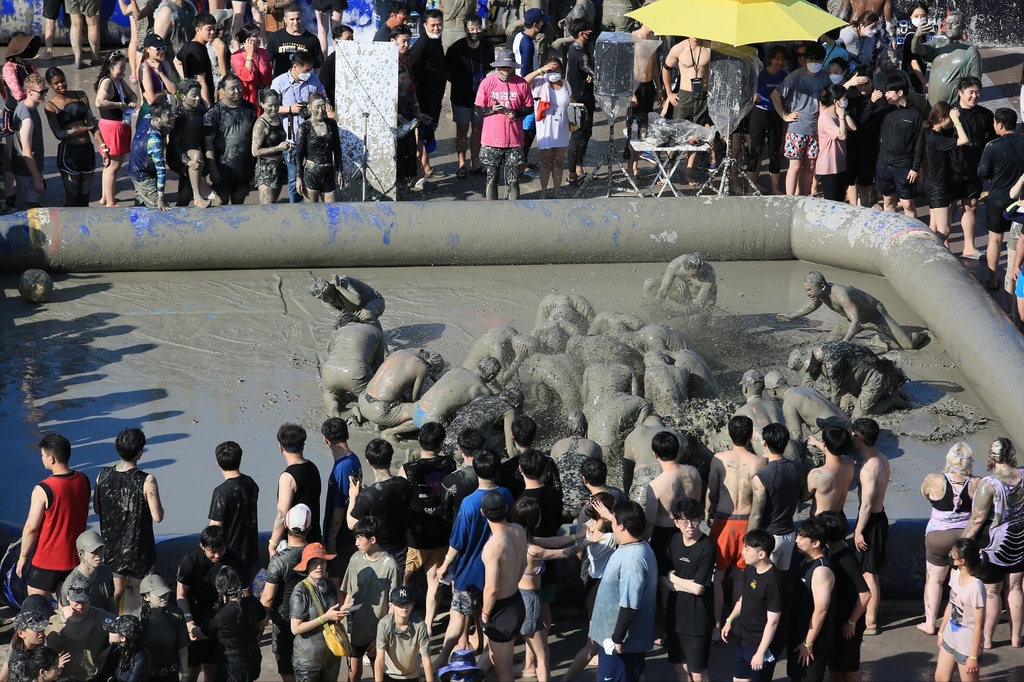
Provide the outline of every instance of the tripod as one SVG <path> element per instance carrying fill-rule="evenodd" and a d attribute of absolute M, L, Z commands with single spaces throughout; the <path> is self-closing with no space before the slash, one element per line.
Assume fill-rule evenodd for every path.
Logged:
<path fill-rule="evenodd" d="M 615 119 L 613 116 L 609 121 L 608 126 L 609 132 L 606 153 L 602 162 L 587 174 L 583 182 L 572 197 L 579 198 L 590 183 L 603 168 L 607 168 L 607 188 L 606 197 L 610 197 L 614 188 L 615 165 L 624 174 L 635 193 L 642 198 L 643 194 L 632 177 L 626 170 L 620 159 L 616 158 L 614 140 L 614 129 Z"/>
<path fill-rule="evenodd" d="M 739 163 L 732 155 L 732 135 L 726 139 L 726 152 L 725 157 L 719 164 L 717 170 L 713 171 L 696 192 L 697 197 L 707 189 L 712 189 L 717 179 L 720 184 L 715 192 L 719 196 L 727 196 L 729 193 L 727 184 L 729 180 L 729 170 L 734 167 L 740 167 Z M 742 168 L 738 168 L 738 175 L 750 188 L 755 196 L 763 194 Z"/>

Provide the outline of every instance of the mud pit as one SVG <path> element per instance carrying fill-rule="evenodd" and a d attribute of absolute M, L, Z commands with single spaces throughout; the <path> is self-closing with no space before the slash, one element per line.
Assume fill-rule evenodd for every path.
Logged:
<path fill-rule="evenodd" d="M 149 440 L 140 466 L 158 476 L 167 513 L 160 534 L 196 533 L 205 524 L 210 493 L 221 479 L 212 451 L 222 440 L 237 440 L 244 449 L 243 469 L 261 485 L 261 524 L 272 519 L 277 477 L 284 465 L 273 435 L 282 421 L 297 421 L 310 431 L 306 454 L 326 473 L 330 457 L 317 436 L 324 413 L 317 367 L 335 318 L 335 311 L 309 295 L 310 275 L 329 276 L 334 270 L 81 274 L 58 278 L 50 303 L 33 308 L 18 299 L 16 277 L 0 278 L 6 298 L 0 312 L 6 342 L 0 353 L 0 418 L 6 441 L 0 519 L 20 524 L 27 509 L 31 486 L 44 476 L 35 447 L 40 432 L 54 430 L 69 436 L 74 447 L 72 464 L 94 478 L 99 468 L 117 460 L 112 438 L 125 426 L 141 426 Z M 556 292 L 582 294 L 597 310 L 638 314 L 648 322 L 668 322 L 640 305 L 643 280 L 661 275 L 665 264 L 352 269 L 346 272 L 371 284 L 385 296 L 388 307 L 381 320 L 391 349 L 425 347 L 442 353 L 449 367 L 461 365 L 473 341 L 495 325 L 510 325 L 527 334 L 532 330 L 539 299 Z M 894 318 L 916 330 L 922 325 L 882 278 L 791 261 L 758 263 L 714 262 L 718 278 L 718 309 L 712 325 L 681 326 L 694 347 L 711 366 L 723 391 L 720 402 L 703 403 L 673 420 L 682 428 L 721 423 L 729 402 L 740 403 L 739 378 L 746 369 L 781 369 L 791 349 L 826 339 L 838 316 L 824 309 L 795 322 L 775 322 L 775 313 L 795 311 L 806 302 L 801 283 L 808 270 L 821 269 L 830 281 L 852 284 L 883 300 Z M 881 447 L 892 459 L 893 480 L 887 506 L 891 518 L 920 518 L 928 512 L 917 491 L 923 476 L 937 470 L 952 438 L 964 437 L 978 452 L 1002 432 L 937 341 L 918 351 L 890 353 L 912 380 L 906 389 L 919 408 L 883 418 Z M 554 407 L 529 403 L 524 410 L 540 420 L 546 448 L 565 435 L 564 414 Z M 376 434 L 370 427 L 354 428 L 350 443 L 357 452 Z M 856 497 L 851 494 L 847 514 L 855 517 Z"/>

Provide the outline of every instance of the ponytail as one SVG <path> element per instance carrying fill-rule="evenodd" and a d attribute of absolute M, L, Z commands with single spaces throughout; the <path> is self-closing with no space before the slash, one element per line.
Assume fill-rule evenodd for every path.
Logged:
<path fill-rule="evenodd" d="M 973 577 L 978 577 L 982 575 L 987 571 L 988 565 L 988 558 L 981 550 L 976 540 L 972 538 L 960 538 L 954 543 L 954 547 L 957 553 L 964 562 L 968 570 Z"/>

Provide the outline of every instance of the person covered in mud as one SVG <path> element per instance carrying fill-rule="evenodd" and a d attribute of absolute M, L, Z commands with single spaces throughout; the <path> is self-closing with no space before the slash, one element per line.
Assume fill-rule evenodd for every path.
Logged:
<path fill-rule="evenodd" d="M 340 417 L 343 407 L 357 398 L 363 393 L 385 359 L 386 347 L 383 334 L 378 327 L 368 323 L 364 323 L 353 313 L 343 312 L 338 318 L 327 347 L 326 355 L 321 371 L 324 402 L 331 417 Z M 355 417 L 362 422 L 358 406 L 353 406 L 352 410 Z"/>
<path fill-rule="evenodd" d="M 843 410 L 847 406 L 843 403 L 854 402 L 853 417 L 858 417 L 883 413 L 896 409 L 909 407 L 898 389 L 906 380 L 906 376 L 890 361 L 878 357 L 868 349 L 858 344 L 845 341 L 830 341 L 817 345 L 809 352 L 794 350 L 788 359 L 788 368 L 805 374 L 804 386 L 810 386 L 820 377 L 826 381 L 829 399 Z"/>
<path fill-rule="evenodd" d="M 360 321 L 372 324 L 382 330 L 379 320 L 385 310 L 385 298 L 368 284 L 348 275 L 339 276 L 335 275 L 332 282 L 315 276 L 311 280 L 310 292 L 313 296 L 341 311 L 355 314 Z"/>
<path fill-rule="evenodd" d="M 915 332 L 908 334 L 888 313 L 884 305 L 876 298 L 851 286 L 827 282 L 823 274 L 818 271 L 811 271 L 804 280 L 804 290 L 810 301 L 803 309 L 791 314 L 778 314 L 777 320 L 790 321 L 808 315 L 824 305 L 848 320 L 848 325 L 839 324 L 832 332 L 830 340 L 852 341 L 862 329 L 874 330 L 878 336 L 873 341 L 891 350 L 895 348 L 906 350 L 919 348 L 929 336 L 927 332 Z"/>
<path fill-rule="evenodd" d="M 833 424 L 850 428 L 851 422 L 848 415 L 815 388 L 802 386 L 792 387 L 781 372 L 773 371 L 764 376 L 765 395 L 770 399 L 781 402 L 786 424 L 792 440 L 802 442 L 811 434 L 818 435 L 825 427 Z"/>
<path fill-rule="evenodd" d="M 687 368 L 676 365 L 671 357 L 659 351 L 651 351 L 644 354 L 645 370 L 643 378 L 644 388 L 644 397 L 651 402 L 655 411 L 661 414 L 678 414 L 689 397 L 688 387 L 689 377 L 689 372 Z"/>
<path fill-rule="evenodd" d="M 295 154 L 297 170 L 296 179 L 296 189 L 314 203 L 319 201 L 334 202 L 337 190 L 343 186 L 343 161 L 341 153 L 340 136 L 337 122 L 328 116 L 328 105 L 326 97 L 322 92 L 314 92 L 309 95 L 307 106 L 309 118 L 300 125 L 295 142 Z"/>
<path fill-rule="evenodd" d="M 482 359 L 475 370 L 460 368 L 453 369 L 445 374 L 417 401 L 409 405 L 403 405 L 403 413 L 408 410 L 411 415 L 410 420 L 383 431 L 381 436 L 389 438 L 416 431 L 424 424 L 431 421 L 447 425 L 458 411 L 478 397 L 494 395 L 494 391 L 488 384 L 499 374 L 501 366 L 497 358 L 487 357 Z"/>
<path fill-rule="evenodd" d="M 761 433 L 765 426 L 774 423 L 786 424 L 782 405 L 764 396 L 765 386 L 765 379 L 763 374 L 756 370 L 748 370 L 741 378 L 741 390 L 746 400 L 745 404 L 736 411 L 733 416 L 746 416 L 753 420 L 754 428 L 751 444 L 756 454 L 765 458 L 764 445 Z M 790 459 L 799 459 L 799 451 L 792 441 L 786 445 L 785 456 Z"/>
<path fill-rule="evenodd" d="M 569 336 L 586 334 L 595 315 L 595 311 L 587 299 L 577 294 L 556 293 L 544 297 L 539 304 L 535 324 L 534 336 L 538 337 L 538 331 L 550 323 L 555 323 L 566 332 Z"/>
<path fill-rule="evenodd" d="M 616 311 L 603 311 L 595 316 L 588 329 L 587 334 L 591 336 L 604 334 L 615 335 L 639 331 L 644 326 L 644 322 L 637 316 L 630 314 L 620 313 Z"/>
<path fill-rule="evenodd" d="M 495 380 L 500 385 L 506 385 L 515 378 L 522 363 L 539 349 L 538 339 L 521 334 L 515 328 L 506 325 L 493 327 L 480 337 L 470 350 L 462 366 L 467 369 L 474 369 L 484 357 L 491 356 L 499 360 L 503 369 Z"/>
<path fill-rule="evenodd" d="M 248 194 L 253 178 L 255 167 L 252 151 L 252 134 L 257 117 L 256 108 L 242 97 L 243 85 L 237 75 L 230 74 L 221 79 L 219 87 L 222 96 L 205 114 L 203 119 L 205 142 L 204 148 L 213 189 L 221 204 L 242 204 Z"/>
<path fill-rule="evenodd" d="M 359 411 L 364 419 L 383 428 L 389 428 L 410 420 L 413 416 L 407 409 L 421 396 L 426 380 L 436 380 L 444 367 L 444 360 L 438 353 L 420 349 L 418 351 L 400 350 L 391 353 L 380 366 L 358 399 Z M 407 391 L 412 402 L 404 402 Z"/>
<path fill-rule="evenodd" d="M 681 434 L 666 426 L 661 416 L 652 414 L 643 419 L 626 437 L 623 443 L 622 474 L 622 489 L 628 494 L 629 498 L 642 503 L 644 491 L 648 483 L 661 473 L 661 469 L 650 446 L 654 436 L 662 432 L 668 432 L 675 436 L 678 442 L 683 443 Z"/>
<path fill-rule="evenodd" d="M 654 279 L 647 279 L 643 284 L 644 298 L 663 304 L 670 301 L 682 306 L 682 313 L 688 315 L 698 314 L 710 316 L 717 301 L 717 283 L 714 269 L 699 252 L 682 255 L 671 261 L 667 267 L 660 283 Z"/>
<path fill-rule="evenodd" d="M 202 196 L 201 185 L 204 173 L 204 153 L 203 121 L 207 108 L 201 97 L 202 87 L 196 79 L 186 78 L 178 84 L 178 104 L 174 109 L 174 125 L 168 137 L 167 166 L 178 175 L 178 192 L 176 206 L 181 207 L 193 202 L 197 208 L 207 208 L 211 202 Z"/>
<path fill-rule="evenodd" d="M 569 412 L 567 418 L 568 436 L 556 442 L 550 451 L 550 455 L 556 466 L 562 484 L 564 509 L 576 517 L 590 495 L 583 480 L 582 467 L 587 459 L 603 459 L 602 447 L 595 441 L 588 439 L 588 424 L 585 416 L 581 410 L 576 409 Z"/>
<path fill-rule="evenodd" d="M 260 103 L 264 111 L 253 127 L 252 153 L 256 162 L 254 184 L 258 191 L 261 204 L 277 204 L 282 188 L 287 185 L 287 167 L 284 160 L 284 153 L 294 148 L 294 143 L 288 139 L 280 113 L 280 96 L 274 89 L 266 88 L 260 92 Z"/>
<path fill-rule="evenodd" d="M 624 436 L 641 424 L 654 411 L 651 405 L 645 398 L 621 392 L 604 393 L 599 400 L 586 406 L 584 411 L 590 426 L 590 434 L 596 442 L 600 444 L 611 469 L 617 469 L 622 459 Z"/>
<path fill-rule="evenodd" d="M 496 396 L 492 395 L 478 397 L 460 409 L 446 430 L 446 436 L 442 444 L 442 451 L 444 455 L 455 456 L 458 447 L 459 437 L 465 429 L 475 429 L 485 435 L 484 448 L 499 451 L 498 433 L 502 433 L 507 457 L 513 457 L 516 451 L 512 435 L 512 425 L 524 401 L 523 392 L 516 387 L 508 387 Z M 501 428 L 497 429 L 500 422 Z"/>

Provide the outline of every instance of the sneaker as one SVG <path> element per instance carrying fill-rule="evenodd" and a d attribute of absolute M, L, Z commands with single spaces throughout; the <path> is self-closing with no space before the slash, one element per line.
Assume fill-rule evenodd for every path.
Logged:
<path fill-rule="evenodd" d="M 640 158 L 650 163 L 657 163 L 653 153 L 649 151 L 641 153 Z"/>
<path fill-rule="evenodd" d="M 539 173 L 531 168 L 529 168 L 525 171 L 521 172 L 520 177 L 522 179 L 535 180 L 540 178 Z"/>
<path fill-rule="evenodd" d="M 427 184 L 427 179 L 424 177 L 422 177 L 413 184 L 413 188 L 418 191 L 422 191 L 426 189 L 428 185 Z"/>

